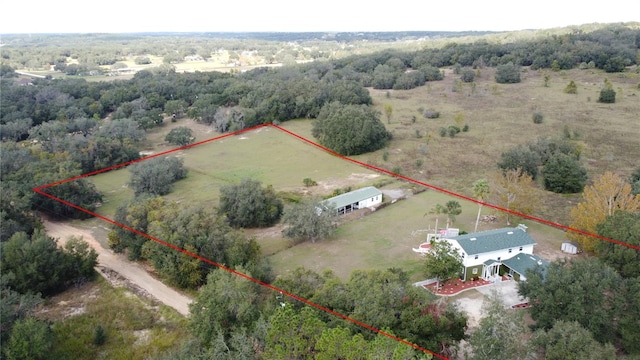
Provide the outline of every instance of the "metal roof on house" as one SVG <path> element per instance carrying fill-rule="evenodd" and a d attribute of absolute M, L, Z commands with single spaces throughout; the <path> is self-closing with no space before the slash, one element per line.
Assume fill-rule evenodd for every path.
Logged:
<path fill-rule="evenodd" d="M 329 204 L 333 203 L 336 209 L 364 200 L 375 197 L 375 196 L 382 195 L 382 192 L 376 188 L 371 186 L 359 189 L 343 194 L 330 198 L 324 201 L 324 203 Z"/>
<path fill-rule="evenodd" d="M 472 255 L 501 250 L 503 249 L 516 248 L 527 245 L 535 244 L 535 241 L 528 235 L 526 231 L 520 228 L 501 228 L 482 232 L 462 235 L 448 238 L 448 239 L 457 241 L 462 248 L 468 255 Z"/>
<path fill-rule="evenodd" d="M 502 261 L 503 264 L 511 269 L 516 272 L 522 275 L 526 275 L 526 270 L 533 269 L 537 266 L 543 266 L 543 275 L 550 262 L 543 259 L 536 255 L 520 253 L 506 260 Z"/>

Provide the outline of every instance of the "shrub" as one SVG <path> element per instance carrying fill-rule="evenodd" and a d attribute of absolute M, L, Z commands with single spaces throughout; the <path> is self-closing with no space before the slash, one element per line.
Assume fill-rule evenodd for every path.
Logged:
<path fill-rule="evenodd" d="M 577 193 L 582 191 L 587 180 L 587 174 L 585 169 L 580 163 L 576 156 L 558 153 L 553 155 L 543 170 L 544 182 L 545 189 L 557 193 Z"/>
<path fill-rule="evenodd" d="M 532 117 L 534 123 L 536 124 L 540 124 L 543 122 L 544 116 L 543 114 L 539 112 L 535 112 Z"/>
<path fill-rule="evenodd" d="M 573 80 L 571 80 L 569 84 L 565 87 L 564 92 L 570 94 L 577 94 L 577 86 Z"/>
<path fill-rule="evenodd" d="M 461 79 L 462 81 L 466 83 L 470 83 L 474 81 L 475 77 L 475 72 L 471 69 L 466 69 L 462 72 Z"/>
<path fill-rule="evenodd" d="M 612 89 L 608 88 L 605 88 L 601 90 L 598 102 L 603 103 L 615 103 L 616 92 Z"/>
<path fill-rule="evenodd" d="M 441 127 L 439 129 L 439 133 L 441 137 L 445 137 L 446 136 L 448 131 L 447 132 L 447 128 Z"/>
<path fill-rule="evenodd" d="M 500 65 L 496 68 L 496 72 L 495 76 L 496 82 L 501 83 L 518 83 L 521 81 L 520 74 L 520 67 L 510 62 L 504 65 Z"/>
<path fill-rule="evenodd" d="M 467 125 L 466 123 L 462 129 L 462 132 L 468 132 L 470 127 L 469 127 L 468 123 Z"/>
<path fill-rule="evenodd" d="M 229 224 L 234 227 L 267 227 L 276 223 L 281 217 L 283 210 L 283 203 L 277 196 L 272 186 L 263 188 L 261 182 L 249 179 L 245 179 L 239 184 L 235 185 L 223 186 L 220 190 L 220 198 L 219 213 L 226 215 Z"/>
<path fill-rule="evenodd" d="M 436 111 L 432 109 L 428 109 L 423 112 L 424 117 L 430 119 L 440 118 L 440 112 Z"/>
<path fill-rule="evenodd" d="M 309 187 L 313 186 L 317 186 L 317 182 L 314 180 L 310 178 L 304 178 L 303 181 L 304 186 Z"/>
<path fill-rule="evenodd" d="M 107 335 L 105 330 L 101 325 L 97 325 L 94 329 L 93 338 L 93 344 L 97 346 L 103 345 L 106 341 Z"/>

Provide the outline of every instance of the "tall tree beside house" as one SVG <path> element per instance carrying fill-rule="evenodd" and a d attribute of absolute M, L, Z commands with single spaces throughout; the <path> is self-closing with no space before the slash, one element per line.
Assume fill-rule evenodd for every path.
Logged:
<path fill-rule="evenodd" d="M 538 205 L 539 199 L 536 195 L 536 190 L 532 176 L 523 171 L 520 167 L 516 169 L 508 169 L 502 172 L 496 173 L 491 180 L 492 195 L 497 205 L 509 211 L 506 212 L 506 224 L 510 226 L 513 215 L 510 211 L 526 214 L 531 214 Z"/>
<path fill-rule="evenodd" d="M 640 251 L 626 246 L 607 241 L 598 241 L 595 246 L 595 251 L 598 258 L 619 272 L 621 276 L 625 278 L 640 277 Z M 607 217 L 606 221 L 597 225 L 597 233 L 599 235 L 631 245 L 640 246 L 640 212 L 636 213 L 631 213 L 623 211 L 618 211 L 612 216 Z"/>
<path fill-rule="evenodd" d="M 482 204 L 488 197 L 490 193 L 489 182 L 485 179 L 479 179 L 473 183 L 473 189 L 474 197 L 481 203 L 478 203 L 479 207 L 476 221 L 474 229 L 474 232 L 477 232 L 478 225 L 480 218 L 482 208 Z"/>
<path fill-rule="evenodd" d="M 611 172 L 606 172 L 591 185 L 585 188 L 583 194 L 583 201 L 579 203 L 572 209 L 570 215 L 571 220 L 570 227 L 588 232 L 594 234 L 597 232 L 597 225 L 604 222 L 608 216 L 612 216 L 617 211 L 625 211 L 631 213 L 640 213 L 640 195 L 633 195 L 631 189 L 631 185 L 619 176 Z M 599 240 L 593 237 L 573 232 L 567 232 L 567 237 L 571 240 L 579 243 L 584 251 L 594 251 L 595 245 Z"/>
<path fill-rule="evenodd" d="M 447 241 L 437 240 L 432 240 L 430 249 L 425 256 L 425 275 L 429 278 L 436 278 L 437 282 L 435 287 L 439 287 L 441 281 L 445 281 L 460 275 L 463 268 L 462 258 L 458 251 Z"/>
<path fill-rule="evenodd" d="M 482 309 L 483 316 L 478 327 L 472 332 L 468 341 L 470 346 L 470 353 L 465 354 L 465 358 L 471 360 L 491 360 L 495 359 L 516 360 L 535 359 L 535 354 L 528 339 L 530 332 L 524 321 L 522 312 L 515 310 L 505 309 L 505 305 L 502 300 L 501 295 L 494 289 L 488 298 L 483 302 Z"/>
<path fill-rule="evenodd" d="M 447 216 L 447 220 L 446 227 L 449 228 L 449 226 L 455 222 L 456 216 L 462 212 L 461 206 L 459 202 L 454 200 L 450 200 L 445 205 L 437 204 L 431 212 L 437 214 L 444 214 Z"/>
<path fill-rule="evenodd" d="M 624 317 L 625 309 L 625 302 L 631 301 L 623 297 L 625 284 L 621 276 L 612 268 L 603 263 L 598 259 L 593 257 L 569 261 L 565 259 L 555 261 L 550 264 L 544 273 L 538 269 L 527 272 L 527 281 L 518 282 L 518 293 L 522 296 L 528 298 L 531 304 L 530 313 L 536 323 L 535 328 L 550 330 L 558 320 L 571 321 L 576 321 L 592 333 L 597 340 L 603 344 L 609 342 L 613 343 L 617 341 L 618 335 L 619 318 Z"/>

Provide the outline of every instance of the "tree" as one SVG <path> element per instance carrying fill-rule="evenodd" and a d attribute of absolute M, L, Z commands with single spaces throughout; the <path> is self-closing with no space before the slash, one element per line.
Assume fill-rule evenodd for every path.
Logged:
<path fill-rule="evenodd" d="M 496 70 L 495 78 L 497 83 L 518 83 L 521 81 L 520 76 L 520 66 L 516 65 L 511 62 L 503 65 L 497 65 Z"/>
<path fill-rule="evenodd" d="M 595 180 L 593 184 L 585 188 L 583 194 L 583 200 L 571 209 L 570 218 L 571 220 L 570 227 L 594 234 L 597 232 L 597 225 L 606 221 L 607 217 L 614 215 L 618 211 L 625 211 L 633 214 L 640 212 L 640 195 L 633 195 L 631 192 L 631 186 L 619 176 L 611 172 L 605 172 L 602 176 Z M 582 247 L 584 251 L 593 251 L 595 247 L 596 242 L 601 240 L 592 237 L 573 232 L 568 232 L 567 236 L 570 240 L 578 242 Z"/>
<path fill-rule="evenodd" d="M 541 348 L 544 355 L 544 359 L 553 360 L 583 360 L 616 359 L 616 350 L 610 343 L 602 344 L 595 339 L 592 333 L 587 330 L 576 321 L 567 321 L 559 320 L 547 331 L 542 330 L 538 331 L 532 342 L 540 348 Z"/>
<path fill-rule="evenodd" d="M 7 343 L 3 345 L 3 350 L 8 360 L 12 360 L 33 359 L 37 360 L 46 358 L 54 344 L 54 338 L 53 333 L 48 323 L 44 321 L 39 321 L 32 317 L 19 320 L 14 324 L 10 337 Z"/>
<path fill-rule="evenodd" d="M 393 112 L 393 108 L 391 104 L 384 104 L 384 111 L 385 117 L 386 117 L 389 124 L 391 123 L 391 119 Z"/>
<path fill-rule="evenodd" d="M 0 340 L 2 344 L 6 344 L 8 340 L 13 326 L 17 320 L 24 319 L 31 315 L 33 310 L 41 303 L 45 301 L 39 294 L 35 295 L 31 293 L 21 294 L 10 287 L 10 283 L 14 281 L 15 275 L 11 272 L 5 272 L 4 269 L 0 277 Z"/>
<path fill-rule="evenodd" d="M 338 217 L 337 212 L 333 207 L 322 204 L 316 199 L 311 199 L 300 204 L 295 204 L 285 209 L 282 221 L 287 226 L 283 231 L 284 236 L 291 238 L 296 242 L 309 241 L 316 242 L 327 238 L 334 234 Z"/>
<path fill-rule="evenodd" d="M 448 241 L 442 240 L 431 240 L 431 247 L 425 256 L 425 275 L 429 278 L 435 277 L 437 281 L 436 287 L 439 287 L 439 282 L 442 280 L 447 280 L 454 277 L 459 276 L 463 267 L 462 258 L 456 249 Z"/>
<path fill-rule="evenodd" d="M 473 69 L 465 68 L 462 72 L 461 76 L 461 80 L 466 83 L 470 83 L 474 81 L 475 77 L 475 71 L 471 70 Z"/>
<path fill-rule="evenodd" d="M 616 270 L 623 278 L 640 277 L 640 251 L 624 246 L 606 241 L 599 241 L 595 246 L 595 251 L 598 258 Z M 597 234 L 612 239 L 626 243 L 631 245 L 640 246 L 640 212 L 634 213 L 623 211 L 617 211 L 612 216 L 608 216 L 606 220 L 596 226 Z"/>
<path fill-rule="evenodd" d="M 267 227 L 273 225 L 280 219 L 283 209 L 283 201 L 279 199 L 272 186 L 263 188 L 261 182 L 249 179 L 245 179 L 240 184 L 223 186 L 220 190 L 220 198 L 219 213 L 225 215 L 231 226 L 236 227 Z"/>
<path fill-rule="evenodd" d="M 379 113 L 372 108 L 364 105 L 343 105 L 335 101 L 322 107 L 318 116 L 313 125 L 312 133 L 322 145 L 342 155 L 356 155 L 380 149 L 384 147 L 391 138 L 391 134 L 385 128 L 379 117 Z"/>
<path fill-rule="evenodd" d="M 96 264 L 97 254 L 79 239 L 72 240 L 72 244 L 68 245 L 65 251 L 57 246 L 56 240 L 48 236 L 41 230 L 36 230 L 32 236 L 20 232 L 13 235 L 8 241 L 1 244 L 1 260 L 0 268 L 2 274 L 12 273 L 13 275 L 8 281 L 8 286 L 20 293 L 41 293 L 45 295 L 52 295 L 64 290 L 70 285 L 91 278 L 94 273 L 93 269 Z"/>
<path fill-rule="evenodd" d="M 293 308 L 286 306 L 277 310 L 269 320 L 270 326 L 267 335 L 264 357 L 268 359 L 304 359 L 316 352 L 315 346 L 322 333 L 326 328 L 326 324 L 319 318 L 315 310 L 307 306 L 296 312 Z"/>
<path fill-rule="evenodd" d="M 167 194 L 171 191 L 172 183 L 186 177 L 188 171 L 184 167 L 182 159 L 174 157 L 156 157 L 151 159 L 142 161 L 133 165 L 130 167 L 131 177 L 129 184 L 133 189 L 136 196 L 140 196 L 142 194 L 161 195 Z"/>
<path fill-rule="evenodd" d="M 501 154 L 501 160 L 498 164 L 498 167 L 503 170 L 512 170 L 521 169 L 521 171 L 531 176 L 535 180 L 538 174 L 538 166 L 541 165 L 541 160 L 539 155 L 526 146 L 519 145 Z"/>
<path fill-rule="evenodd" d="M 450 224 L 455 223 L 455 217 L 460 214 L 462 210 L 459 202 L 454 200 L 449 200 L 445 205 L 437 204 L 433 211 L 437 214 L 447 214 L 447 222 L 446 227 L 449 228 Z"/>
<path fill-rule="evenodd" d="M 473 183 L 473 190 L 474 196 L 478 201 L 483 202 L 486 200 L 490 192 L 488 181 L 485 179 L 479 179 Z M 482 203 L 479 203 L 479 208 L 475 225 L 474 232 L 477 232 L 478 225 L 480 218 L 482 207 Z"/>
<path fill-rule="evenodd" d="M 568 94 L 577 94 L 577 86 L 573 80 L 571 80 L 569 84 L 565 87 L 564 92 Z"/>
<path fill-rule="evenodd" d="M 633 171 L 633 172 L 630 178 L 630 183 L 632 187 L 632 193 L 636 195 L 640 194 L 640 166 Z"/>
<path fill-rule="evenodd" d="M 176 100 L 171 100 L 167 101 L 164 105 L 164 111 L 166 114 L 176 118 L 177 119 L 182 118 L 185 114 L 188 107 L 188 103 L 181 99 Z"/>
<path fill-rule="evenodd" d="M 500 293 L 493 289 L 490 295 L 483 303 L 482 308 L 483 316 L 480 321 L 479 326 L 472 332 L 468 341 L 471 349 L 471 354 L 466 354 L 466 359 L 475 360 L 483 360 L 504 359 L 515 360 L 536 359 L 528 340 L 529 331 L 526 325 L 521 312 L 511 309 L 506 309 Z"/>
<path fill-rule="evenodd" d="M 622 278 L 610 267 L 604 264 L 595 258 L 585 258 L 572 261 L 564 259 L 552 262 L 544 272 L 539 268 L 527 272 L 527 282 L 518 282 L 518 293 L 522 296 L 528 298 L 531 305 L 530 314 L 536 322 L 536 328 L 551 329 L 557 320 L 576 321 L 592 333 L 597 340 L 602 343 L 613 342 L 616 337 L 617 320 L 622 314 L 624 299 L 620 298 L 623 288 Z"/>
<path fill-rule="evenodd" d="M 190 144 L 194 142 L 195 138 L 191 129 L 187 127 L 178 127 L 173 129 L 166 135 L 165 139 L 168 143 L 180 146 L 184 146 Z"/>
<path fill-rule="evenodd" d="M 221 269 L 217 269 L 208 274 L 206 284 L 199 289 L 197 297 L 190 305 L 190 317 L 189 326 L 193 333 L 205 344 L 210 344 L 220 334 L 227 340 L 233 331 L 241 328 L 250 329 L 260 316 L 258 305 L 261 298 L 259 285 L 242 277 Z M 252 275 L 239 266 L 238 271 L 249 276 Z"/>
<path fill-rule="evenodd" d="M 535 193 L 536 190 L 531 176 L 523 172 L 519 167 L 518 169 L 510 169 L 503 172 L 496 173 L 492 180 L 491 188 L 497 205 L 510 211 L 506 212 L 506 224 L 511 225 L 512 216 L 511 211 L 522 213 L 527 215 L 533 213 L 538 204 L 539 200 Z"/>
<path fill-rule="evenodd" d="M 549 190 L 556 193 L 576 193 L 582 191 L 587 180 L 586 170 L 575 156 L 559 153 L 553 155 L 543 169 L 544 183 L 545 189 Z"/>
<path fill-rule="evenodd" d="M 615 103 L 616 92 L 613 89 L 613 85 L 606 79 L 605 78 L 604 84 L 600 92 L 598 102 L 603 103 Z"/>

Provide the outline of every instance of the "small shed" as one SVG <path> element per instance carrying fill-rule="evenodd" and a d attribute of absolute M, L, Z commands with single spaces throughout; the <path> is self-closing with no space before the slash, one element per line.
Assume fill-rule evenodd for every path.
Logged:
<path fill-rule="evenodd" d="M 572 242 L 563 242 L 561 246 L 561 248 L 562 252 L 570 254 L 576 254 L 579 252 L 577 243 Z"/>
<path fill-rule="evenodd" d="M 329 205 L 333 205 L 336 209 L 339 215 L 345 214 L 355 210 L 374 206 L 382 202 L 382 192 L 374 187 L 366 187 L 336 196 L 326 200 L 322 203 Z"/>

